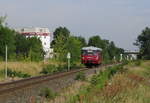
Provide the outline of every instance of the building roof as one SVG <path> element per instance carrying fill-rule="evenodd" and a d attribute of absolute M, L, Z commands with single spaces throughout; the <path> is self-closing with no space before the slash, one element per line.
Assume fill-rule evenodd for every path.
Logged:
<path fill-rule="evenodd" d="M 101 50 L 103 49 L 92 46 L 88 46 L 90 47 L 83 47 L 82 50 L 98 50 L 103 51 Z"/>
<path fill-rule="evenodd" d="M 50 32 L 48 28 L 32 27 L 27 27 L 25 28 L 15 29 L 16 31 L 24 35 L 38 35 L 49 36 L 50 34 Z"/>

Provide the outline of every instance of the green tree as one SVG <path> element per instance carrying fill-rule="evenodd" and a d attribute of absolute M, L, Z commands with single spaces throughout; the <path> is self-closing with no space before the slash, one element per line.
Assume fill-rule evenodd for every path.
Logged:
<path fill-rule="evenodd" d="M 18 60 L 23 60 L 38 61 L 43 60 L 44 53 L 41 41 L 39 38 L 35 37 L 27 38 L 23 35 L 19 34 L 18 33 L 15 37 L 16 44 L 15 42 L 16 50 L 16 55 Z"/>
<path fill-rule="evenodd" d="M 64 56 L 66 52 L 66 50 L 65 45 L 70 35 L 70 31 L 65 27 L 58 27 L 60 28 L 56 28 L 56 30 L 54 32 L 54 38 L 51 44 L 54 49 L 54 51 L 56 54 L 56 59 L 60 60 L 64 60 Z"/>
<path fill-rule="evenodd" d="M 102 47 L 101 43 L 102 45 L 102 41 L 100 37 L 101 36 L 96 35 L 98 36 L 93 36 L 89 38 L 88 46 L 93 46 L 101 48 Z"/>
<path fill-rule="evenodd" d="M 80 40 L 75 37 L 71 36 L 70 36 L 67 41 L 65 45 L 66 51 L 66 52 L 70 52 L 71 54 L 71 60 L 72 62 L 76 62 L 80 60 L 81 50 L 82 44 Z"/>
<path fill-rule="evenodd" d="M 54 51 L 55 49 L 54 45 L 56 44 L 58 39 L 60 39 L 60 35 L 63 42 L 65 42 L 70 35 L 70 31 L 65 27 L 59 27 L 58 29 L 57 27 L 53 34 L 54 38 L 53 36 L 53 40 L 51 44 L 53 48 L 54 46 Z"/>
<path fill-rule="evenodd" d="M 71 54 L 71 63 L 74 63 L 80 60 L 81 47 L 84 45 L 85 45 L 85 39 L 81 37 L 77 37 L 73 36 L 70 35 L 70 31 L 66 28 L 64 28 L 60 27 L 56 29 L 54 33 L 54 39 L 52 43 L 54 50 L 54 51 L 56 54 L 56 59 L 60 61 L 66 61 L 67 59 L 66 57 L 68 52 L 72 53 Z"/>
<path fill-rule="evenodd" d="M 106 49 L 108 47 L 109 43 L 109 41 L 107 40 L 102 40 L 100 36 L 97 35 L 95 36 L 90 37 L 88 42 L 88 46 L 94 46 L 99 48 Z"/>
<path fill-rule="evenodd" d="M 2 20 L 0 20 L 0 56 L 3 60 L 5 57 L 5 47 L 7 44 L 8 48 L 8 58 L 13 58 L 15 55 L 15 38 L 16 32 L 12 30 L 7 27 L 2 25 Z"/>
<path fill-rule="evenodd" d="M 87 43 L 84 37 L 80 36 L 75 37 L 81 42 L 81 47 L 83 47 L 87 46 Z"/>
<path fill-rule="evenodd" d="M 140 57 L 144 59 L 150 59 L 150 28 L 148 27 L 147 26 L 137 38 L 135 45 L 137 45 L 139 47 L 140 51 Z"/>
<path fill-rule="evenodd" d="M 117 48 L 114 43 L 115 42 L 110 42 L 108 49 L 108 51 L 111 61 L 114 57 L 114 56 L 118 55 L 116 54 Z"/>
<path fill-rule="evenodd" d="M 65 45 L 66 41 L 63 40 L 63 36 L 61 35 L 57 37 L 54 42 L 56 43 L 53 45 L 54 51 L 56 54 L 56 59 L 62 61 L 64 61 L 64 56 L 67 51 L 66 50 Z"/>
<path fill-rule="evenodd" d="M 20 34 L 17 34 L 15 37 L 16 44 L 15 42 L 16 48 L 16 55 L 18 59 L 26 59 L 24 58 L 28 57 L 29 49 L 30 51 L 29 44 L 29 43 L 26 37 Z"/>
<path fill-rule="evenodd" d="M 28 57 L 29 57 L 31 61 L 39 61 L 43 59 L 44 53 L 41 41 L 39 38 L 35 37 L 30 37 L 32 38 L 27 38 L 28 42 L 27 40 L 28 44 L 27 42 L 28 46 L 29 50 L 28 48 L 29 51 L 28 52 Z"/>

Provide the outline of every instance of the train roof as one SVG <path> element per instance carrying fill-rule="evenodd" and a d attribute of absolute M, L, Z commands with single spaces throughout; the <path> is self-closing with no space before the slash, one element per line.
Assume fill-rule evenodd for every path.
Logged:
<path fill-rule="evenodd" d="M 103 49 L 92 46 L 88 46 L 90 47 L 83 47 L 82 50 L 98 50 L 103 51 L 101 50 Z"/>

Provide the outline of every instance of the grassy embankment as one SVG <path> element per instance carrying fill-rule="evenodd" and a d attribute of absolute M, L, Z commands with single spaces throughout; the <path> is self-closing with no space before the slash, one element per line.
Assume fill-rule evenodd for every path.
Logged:
<path fill-rule="evenodd" d="M 112 69 L 110 71 L 106 70 L 105 70 L 98 75 L 94 76 L 90 81 L 80 81 L 78 82 L 74 85 L 70 87 L 54 99 L 52 100 L 48 100 L 49 102 L 47 103 L 150 103 L 150 61 L 135 61 L 137 62 L 132 62 L 122 67 L 117 68 L 115 67 L 114 69 L 110 68 L 108 69 Z"/>
<path fill-rule="evenodd" d="M 54 61 L 49 61 L 44 63 L 43 61 L 39 62 L 8 62 L 8 69 L 12 70 L 13 71 L 25 73 L 30 75 L 33 76 L 42 75 L 40 73 L 45 66 L 50 65 L 58 65 L 61 63 Z M 5 68 L 5 62 L 0 62 L 0 71 L 4 70 Z M 4 78 L 4 74 L 3 76 L 1 72 L 0 79 L 1 80 L 5 79 Z"/>
<path fill-rule="evenodd" d="M 20 62 L 8 62 L 8 79 L 6 80 L 14 80 L 23 78 L 27 78 L 28 77 L 41 75 L 46 74 L 52 74 L 56 72 L 60 72 L 68 70 L 67 69 L 67 65 L 66 63 L 55 60 L 48 60 L 50 61 L 42 62 L 44 61 L 38 62 L 22 62 L 24 61 Z M 5 75 L 5 62 L 0 62 L 0 81 L 7 81 L 4 79 Z M 71 69 L 75 69 L 80 67 L 84 65 L 79 64 L 81 63 L 75 63 L 77 64 L 71 65 Z"/>

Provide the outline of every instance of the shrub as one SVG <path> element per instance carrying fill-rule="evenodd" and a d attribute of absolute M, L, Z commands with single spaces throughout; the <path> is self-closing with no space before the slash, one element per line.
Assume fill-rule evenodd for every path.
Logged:
<path fill-rule="evenodd" d="M 51 89 L 46 87 L 46 88 L 41 89 L 41 90 L 39 95 L 48 99 L 52 99 L 56 96 L 58 95 L 51 90 Z"/>
<path fill-rule="evenodd" d="M 122 71 L 123 67 L 122 65 L 116 65 L 118 66 L 114 66 L 106 68 L 107 69 L 101 72 L 97 75 L 94 75 L 91 79 L 91 81 L 90 81 L 92 85 L 97 86 L 99 88 L 103 88 L 103 87 L 106 83 L 109 78 L 111 78 L 111 76 L 112 76 L 118 72 Z"/>
<path fill-rule="evenodd" d="M 86 80 L 86 77 L 84 72 L 80 72 L 76 75 L 75 80 L 79 80 L 84 81 Z"/>
<path fill-rule="evenodd" d="M 81 69 L 79 68 L 84 67 L 84 65 L 77 62 L 76 63 L 72 63 L 71 65 L 71 69 Z"/>
<path fill-rule="evenodd" d="M 122 65 L 126 65 L 129 64 L 129 61 L 125 60 L 124 59 Z"/>
<path fill-rule="evenodd" d="M 59 73 L 60 72 L 63 72 L 68 70 L 68 66 L 66 65 L 58 65 L 57 69 Z"/>
<path fill-rule="evenodd" d="M 48 65 L 44 67 L 40 73 L 45 74 L 51 74 L 55 72 L 57 72 L 57 67 L 54 65 Z"/>
<path fill-rule="evenodd" d="M 48 65 L 44 67 L 40 73 L 43 74 L 52 74 L 58 72 L 64 72 L 68 70 L 68 69 L 67 65 L 57 65 L 59 66 L 53 65 Z"/>
<path fill-rule="evenodd" d="M 141 61 L 140 60 L 136 60 L 138 61 L 135 61 L 134 65 L 135 63 L 135 66 L 140 66 L 141 65 Z"/>
<path fill-rule="evenodd" d="M 92 85 L 96 85 L 98 82 L 98 78 L 99 80 L 98 76 L 100 75 L 94 75 L 93 77 L 92 75 L 91 81 L 90 81 Z"/>
<path fill-rule="evenodd" d="M 7 70 L 7 75 L 10 77 L 16 77 L 25 78 L 30 77 L 32 76 L 26 73 L 24 73 L 20 71 L 14 71 L 9 68 Z M 4 69 L 0 71 L 0 75 L 4 75 L 5 73 L 5 69 Z"/>

